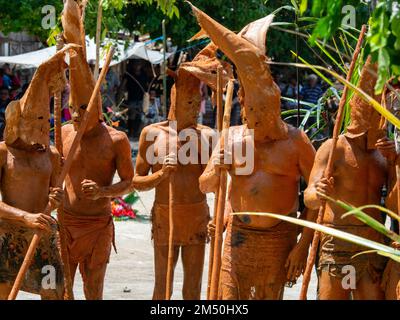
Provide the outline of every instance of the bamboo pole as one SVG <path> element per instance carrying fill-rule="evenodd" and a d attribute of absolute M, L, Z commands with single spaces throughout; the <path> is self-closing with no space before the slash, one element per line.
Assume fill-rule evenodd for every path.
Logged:
<path fill-rule="evenodd" d="M 214 253 L 215 235 L 213 235 L 210 240 L 209 262 L 208 269 L 207 296 L 207 300 L 211 299 L 210 298 L 211 283 Z M 223 119 L 222 100 L 222 96 L 221 99 L 218 95 L 217 100 L 217 104 L 216 109 L 217 107 L 216 125 L 217 131 L 220 133 L 222 130 Z M 213 224 L 216 225 L 217 207 L 219 195 L 219 188 L 216 190 L 215 197 L 213 215 Z M 217 83 L 219 83 L 221 75 L 220 71 L 217 71 Z M 216 92 L 217 95 L 221 94 L 221 92 Z M 219 186 L 219 180 L 218 183 Z"/>
<path fill-rule="evenodd" d="M 340 102 L 337 116 L 334 128 L 332 142 L 332 146 L 330 150 L 327 166 L 324 173 L 324 177 L 328 178 L 332 177 L 335 151 L 341 129 L 344 116 L 344 111 L 347 99 L 348 87 L 345 85 Z M 311 274 L 316 258 L 320 237 L 320 232 L 315 230 L 310 251 L 307 261 L 306 268 L 304 273 L 301 291 L 299 299 L 302 300 L 306 300 L 309 283 L 311 278 Z M 364 37 L 367 30 L 367 26 L 363 25 L 352 60 L 346 80 L 350 82 L 362 47 Z M 322 223 L 326 205 L 326 201 L 323 201 L 319 209 L 317 220 L 318 225 Z"/>
<path fill-rule="evenodd" d="M 174 236 L 174 201 L 174 173 L 171 171 L 169 179 L 169 231 L 168 254 L 168 260 L 167 271 L 166 286 L 165 299 L 170 301 L 171 297 L 173 288 L 174 260 L 174 242 L 173 244 Z"/>
<path fill-rule="evenodd" d="M 97 97 L 100 91 L 101 85 L 104 80 L 113 56 L 115 49 L 111 47 L 107 55 L 106 61 L 99 78 L 97 81 L 88 106 L 87 111 L 84 115 L 81 124 L 71 145 L 69 153 L 63 166 L 61 174 L 60 174 L 56 185 L 62 187 L 66 176 L 71 168 L 72 162 L 81 140 L 85 132 L 88 123 L 89 117 L 96 107 Z M 15 300 L 19 291 L 28 269 L 31 264 L 33 257 L 41 237 L 41 232 L 36 232 L 34 235 L 27 252 L 11 291 L 8 297 L 8 300 Z M 51 203 L 49 202 L 44 210 L 44 214 L 50 215 L 53 209 L 54 209 Z"/>
<path fill-rule="evenodd" d="M 162 109 L 163 115 L 166 119 L 167 117 L 167 60 L 166 56 L 167 52 L 167 48 L 166 29 L 166 23 L 165 18 L 163 21 L 162 19 L 162 24 L 163 44 L 163 62 L 162 66 L 163 74 L 163 105 Z"/>
<path fill-rule="evenodd" d="M 66 236 L 63 213 L 63 204 L 61 203 L 57 211 L 57 218 L 59 226 L 60 243 L 61 251 L 61 255 L 64 266 L 65 292 L 65 300 L 74 300 L 72 280 L 70 269 L 69 256 L 67 245 Z M 55 93 L 54 98 L 54 139 L 56 148 L 62 158 L 63 151 L 62 144 L 62 135 L 61 131 L 62 121 L 62 91 Z M 62 40 L 62 36 L 59 36 L 57 40 L 57 51 L 61 50 L 64 45 Z"/>
<path fill-rule="evenodd" d="M 100 57 L 101 37 L 101 25 L 103 14 L 103 0 L 99 0 L 98 7 L 97 15 L 96 36 L 96 59 L 94 73 L 94 78 L 96 82 L 97 80 L 99 75 L 100 65 Z M 100 118 L 103 119 L 103 111 L 102 104 L 98 104 L 98 113 Z M 84 29 L 83 31 L 83 35 L 85 35 Z M 84 26 L 83 22 L 82 21 L 82 26 Z"/>
<path fill-rule="evenodd" d="M 212 270 L 210 291 L 209 300 L 218 300 L 219 282 L 221 264 L 221 260 L 223 237 L 225 205 L 227 189 L 227 170 L 221 170 L 220 175 L 219 188 L 217 202 L 217 213 L 215 218 L 216 224 L 213 261 Z M 232 103 L 234 83 L 231 79 L 228 84 L 227 94 L 223 122 L 223 133 L 225 140 L 227 140 L 230 123 L 230 119 Z M 222 77 L 220 77 L 217 88 L 222 92 Z M 222 69 L 219 70 L 222 74 Z M 220 103 L 222 106 L 222 101 Z"/>

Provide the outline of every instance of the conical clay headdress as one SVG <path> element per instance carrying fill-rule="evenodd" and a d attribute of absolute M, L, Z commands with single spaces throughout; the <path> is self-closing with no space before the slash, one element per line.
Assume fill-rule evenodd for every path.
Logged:
<path fill-rule="evenodd" d="M 73 43 L 81 45 L 83 49 L 79 54 L 71 57 L 70 62 L 69 81 L 70 79 L 70 105 L 76 108 L 88 105 L 95 86 L 95 80 L 89 65 L 86 60 L 85 51 L 86 47 L 84 29 L 81 14 L 81 10 L 78 4 L 75 0 L 66 0 L 64 4 L 64 9 L 62 15 L 63 34 L 67 43 Z M 97 97 L 97 106 L 99 119 L 102 120 L 102 105 L 101 94 L 99 93 Z"/>
<path fill-rule="evenodd" d="M 351 122 L 347 129 L 346 136 L 351 137 L 356 137 L 368 132 L 368 149 L 373 149 L 378 138 L 382 136 L 383 134 L 379 127 L 381 116 L 371 105 L 355 93 L 350 101 L 351 113 Z M 381 96 L 375 96 L 375 88 L 377 80 L 377 65 L 371 63 L 371 57 L 368 58 L 361 72 L 361 76 L 357 87 L 362 90 L 370 96 L 375 98 L 377 101 L 381 101 Z"/>
<path fill-rule="evenodd" d="M 273 14 L 262 19 L 255 21 L 244 28 L 238 35 L 221 25 L 196 7 L 192 5 L 193 11 L 201 27 L 208 35 L 211 39 L 228 57 L 236 66 L 241 87 L 241 102 L 246 115 L 256 114 L 260 120 L 260 124 L 266 132 L 266 136 L 273 140 L 286 139 L 288 130 L 287 125 L 281 120 L 280 97 L 281 99 L 280 90 L 272 78 L 265 53 L 265 46 L 266 34 L 273 19 Z"/>
<path fill-rule="evenodd" d="M 189 88 L 200 91 L 200 81 L 204 82 L 208 86 L 215 91 L 217 90 L 217 69 L 222 66 L 223 70 L 223 86 L 225 86 L 229 79 L 233 79 L 233 72 L 230 64 L 219 60 L 216 55 L 218 49 L 215 44 L 211 43 L 197 54 L 193 61 L 182 63 L 175 74 L 175 83 L 171 97 L 171 106 L 168 118 L 171 120 L 175 120 L 175 114 L 176 100 L 179 100 L 181 95 L 190 94 Z M 200 101 L 195 101 L 192 107 L 199 109 L 199 105 Z"/>
<path fill-rule="evenodd" d="M 6 120 L 6 125 L 4 133 L 4 137 L 6 144 L 11 146 L 19 139 L 27 146 L 39 145 L 44 146 L 49 146 L 50 114 L 50 97 L 65 86 L 66 81 L 65 76 L 65 70 L 68 66 L 65 62 L 65 55 L 66 51 L 71 49 L 71 46 L 67 46 L 47 61 L 41 64 L 36 71 L 23 97 L 19 100 L 11 102 L 7 107 L 5 116 Z"/>

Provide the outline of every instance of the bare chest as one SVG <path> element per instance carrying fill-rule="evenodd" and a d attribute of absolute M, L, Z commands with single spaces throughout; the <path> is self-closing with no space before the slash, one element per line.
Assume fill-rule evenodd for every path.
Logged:
<path fill-rule="evenodd" d="M 238 168 L 243 167 L 244 160 L 248 167 L 252 162 L 254 169 L 249 176 L 259 177 L 261 175 L 267 175 L 286 176 L 296 178 L 299 176 L 298 156 L 294 145 L 289 141 L 278 141 L 276 142 L 259 144 L 255 143 L 254 147 L 250 148 L 247 146 L 247 150 L 243 154 L 247 155 L 243 158 L 239 157 L 240 152 L 235 151 L 237 144 L 234 145 L 233 154 L 233 167 Z"/>
<path fill-rule="evenodd" d="M 22 179 L 27 182 L 32 179 L 35 180 L 39 178 L 46 179 L 50 179 L 52 172 L 53 168 L 49 153 L 48 152 L 38 153 L 27 153 L 22 151 L 16 150 L 10 150 L 7 155 L 7 163 L 5 169 L 5 177 L 11 179 Z"/>
<path fill-rule="evenodd" d="M 115 170 L 116 165 L 115 162 L 115 157 L 113 145 L 113 141 L 108 137 L 99 136 L 94 138 L 83 138 L 77 148 L 73 156 L 73 162 L 72 166 L 74 171 L 89 172 L 87 171 L 105 173 L 110 170 Z M 68 156 L 70 152 L 74 134 L 73 134 L 66 139 L 65 139 L 63 147 L 64 157 Z"/>

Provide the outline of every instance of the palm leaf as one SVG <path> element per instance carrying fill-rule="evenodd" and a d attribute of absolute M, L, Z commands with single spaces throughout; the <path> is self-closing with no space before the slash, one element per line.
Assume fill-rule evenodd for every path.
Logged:
<path fill-rule="evenodd" d="M 330 74 L 338 80 L 343 84 L 348 87 L 353 91 L 357 93 L 360 97 L 368 103 L 380 114 L 391 123 L 395 126 L 400 129 L 400 120 L 396 116 L 386 109 L 378 102 L 373 98 L 362 90 L 358 88 L 353 84 L 348 81 L 335 72 L 321 66 L 303 64 L 299 63 L 289 63 L 275 62 L 269 61 L 268 63 L 272 65 L 284 65 L 296 67 L 301 68 L 310 68 L 313 70 L 321 70 L 325 72 Z"/>
<path fill-rule="evenodd" d="M 379 254 L 391 258 L 396 261 L 399 261 L 400 257 L 400 250 L 393 248 L 371 240 L 366 239 L 356 235 L 319 224 L 305 220 L 295 218 L 287 216 L 276 214 L 271 213 L 249 212 L 240 212 L 238 213 L 234 213 L 231 215 L 241 215 L 260 216 L 278 219 L 291 223 L 312 229 L 335 237 L 376 251 Z"/>

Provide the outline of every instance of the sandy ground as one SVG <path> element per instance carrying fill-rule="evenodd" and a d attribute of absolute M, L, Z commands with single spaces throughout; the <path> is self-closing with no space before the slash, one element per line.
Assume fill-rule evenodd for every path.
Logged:
<path fill-rule="evenodd" d="M 117 255 L 113 250 L 107 271 L 105 280 L 104 291 L 104 299 L 113 300 L 126 300 L 133 299 L 140 300 L 152 298 L 153 284 L 154 280 L 153 257 L 153 248 L 151 240 L 151 225 L 149 221 L 150 213 L 154 198 L 154 190 L 146 192 L 139 192 L 141 200 L 135 204 L 135 209 L 139 210 L 139 215 L 144 218 L 137 221 L 115 221 Z M 182 299 L 181 288 L 182 288 L 183 274 L 181 262 L 179 260 L 175 274 L 173 299 Z M 301 278 L 299 282 L 291 288 L 286 288 L 285 291 L 284 299 L 293 300 L 298 299 L 301 286 Z M 203 276 L 202 295 L 202 299 L 206 298 L 208 267 L 209 246 L 207 246 L 205 266 Z M 84 299 L 82 281 L 78 271 L 74 287 L 75 299 Z M 308 294 L 308 299 L 315 299 L 316 295 L 316 276 L 313 272 Z M 35 295 L 20 292 L 17 299 L 40 299 Z M 207 198 L 210 208 L 214 208 L 214 196 L 210 193 Z M 136 154 L 138 147 L 138 143 L 136 141 L 130 144 Z"/>
<path fill-rule="evenodd" d="M 142 219 L 139 221 L 119 221 L 115 222 L 116 234 L 116 242 L 118 253 L 113 252 L 111 258 L 106 275 L 104 291 L 104 299 L 114 300 L 145 299 L 151 299 L 152 295 L 154 274 L 153 265 L 153 249 L 151 239 L 151 225 L 147 219 Z M 147 218 L 151 208 L 154 197 L 154 191 L 140 193 L 141 201 L 134 206 L 139 210 L 139 214 Z M 173 299 L 182 299 L 181 291 L 183 275 L 181 263 L 179 260 L 175 277 Z M 286 288 L 284 298 L 292 300 L 298 298 L 299 293 L 301 286 L 301 281 L 292 288 Z M 78 272 L 74 290 L 76 299 L 84 299 L 81 277 Z M 206 294 L 208 267 L 208 247 L 207 245 L 206 259 L 203 277 L 202 296 L 205 300 Z M 310 286 L 309 295 L 309 299 L 315 299 L 316 293 L 316 281 L 314 273 Z M 18 299 L 40 299 L 36 296 L 22 292 L 18 295 Z M 212 209 L 215 196 L 209 194 L 208 202 Z"/>

